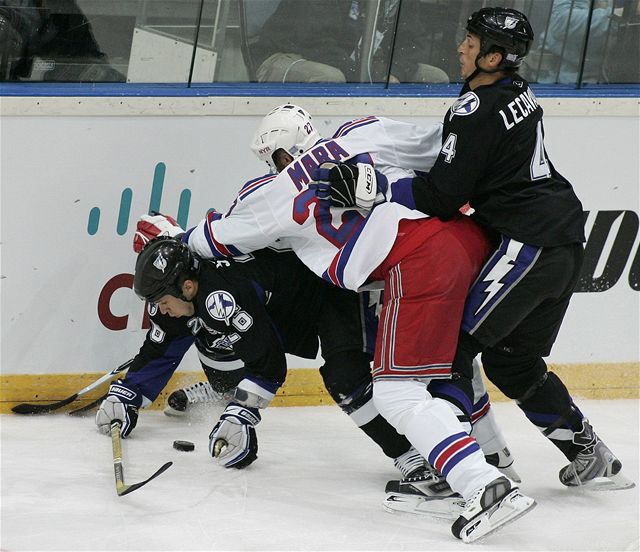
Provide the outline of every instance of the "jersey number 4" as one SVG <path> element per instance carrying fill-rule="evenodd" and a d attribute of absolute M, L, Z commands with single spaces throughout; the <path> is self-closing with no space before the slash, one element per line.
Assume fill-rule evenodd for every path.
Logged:
<path fill-rule="evenodd" d="M 455 133 L 450 133 L 443 144 L 441 149 L 441 153 L 445 155 L 444 159 L 446 163 L 450 163 L 455 156 L 456 152 L 456 148 L 457 136 Z"/>
<path fill-rule="evenodd" d="M 542 126 L 542 122 L 538 121 L 536 130 L 537 134 L 535 147 L 533 156 L 531 160 L 530 169 L 530 176 L 533 181 L 550 177 L 551 173 L 550 166 L 545 154 L 544 141 Z"/>

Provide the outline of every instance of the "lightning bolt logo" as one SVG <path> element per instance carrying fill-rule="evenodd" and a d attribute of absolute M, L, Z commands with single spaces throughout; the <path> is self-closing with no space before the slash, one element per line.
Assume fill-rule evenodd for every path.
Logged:
<path fill-rule="evenodd" d="M 500 257 L 498 261 L 490 271 L 485 276 L 482 281 L 488 284 L 484 290 L 485 296 L 484 300 L 476 310 L 475 316 L 489 303 L 495 298 L 505 285 L 503 281 L 508 274 L 512 271 L 516 263 L 514 263 L 525 244 L 512 240 L 508 245 L 506 253 Z"/>
<path fill-rule="evenodd" d="M 223 290 L 217 290 L 208 295 L 205 303 L 208 311 L 213 319 L 223 321 L 228 325 L 236 309 L 236 302 L 234 296 Z"/>

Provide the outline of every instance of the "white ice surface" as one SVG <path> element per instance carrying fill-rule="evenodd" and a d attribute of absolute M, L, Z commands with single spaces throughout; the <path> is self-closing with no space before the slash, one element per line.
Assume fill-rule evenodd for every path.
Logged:
<path fill-rule="evenodd" d="M 392 464 L 336 407 L 269 408 L 257 429 L 260 441 L 259 459 L 246 470 L 222 469 L 207 454 L 207 436 L 220 410 L 211 409 L 189 420 L 169 418 L 158 412 L 142 412 L 137 430 L 123 445 L 126 483 L 143 480 L 169 459 L 175 465 L 148 485 L 124 497 L 116 496 L 110 438 L 97 433 L 92 419 L 50 414 L 38 417 L 1 416 L 1 551 L 44 550 L 367 550 L 385 551 L 400 550 L 502 550 L 639 550 L 639 488 L 615 492 L 586 493 L 563 488 L 556 474 L 565 463 L 564 457 L 531 426 L 513 403 L 496 403 L 493 407 L 514 453 L 524 492 L 537 499 L 539 505 L 529 514 L 478 544 L 465 545 L 452 537 L 448 523 L 411 515 L 385 513 L 381 505 L 385 481 L 398 476 Z M 638 483 L 639 460 L 638 425 L 639 402 L 634 400 L 580 401 L 579 406 L 590 418 L 597 431 L 623 462 L 625 474 Z M 178 452 L 171 447 L 175 439 L 192 440 L 197 446 L 193 453 Z"/>

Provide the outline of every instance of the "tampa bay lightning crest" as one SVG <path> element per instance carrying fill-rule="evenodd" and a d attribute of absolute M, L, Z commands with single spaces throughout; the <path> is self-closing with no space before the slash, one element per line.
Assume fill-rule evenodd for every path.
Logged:
<path fill-rule="evenodd" d="M 478 97 L 474 92 L 470 91 L 457 99 L 451 107 L 450 116 L 450 121 L 454 115 L 463 116 L 468 116 L 475 112 L 479 108 L 480 101 Z"/>
<path fill-rule="evenodd" d="M 164 274 L 164 272 L 167 266 L 167 261 L 163 255 L 162 256 L 162 252 L 160 252 L 157 256 L 153 263 L 154 268 L 155 267 L 159 270 Z"/>
<path fill-rule="evenodd" d="M 209 294 L 206 299 L 205 304 L 207 310 L 212 318 L 219 321 L 223 321 L 228 324 L 235 312 L 236 308 L 236 300 L 230 293 L 224 290 L 218 290 Z"/>

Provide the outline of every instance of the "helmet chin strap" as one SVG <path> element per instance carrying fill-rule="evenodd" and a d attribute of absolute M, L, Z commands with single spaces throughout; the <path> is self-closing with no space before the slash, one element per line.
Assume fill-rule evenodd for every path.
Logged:
<path fill-rule="evenodd" d="M 503 71 L 503 68 L 499 66 L 493 70 L 489 70 L 481 68 L 478 62 L 481 58 L 486 56 L 491 52 L 487 52 L 483 54 L 478 54 L 475 60 L 475 69 L 471 75 L 465 79 L 465 82 L 468 83 L 481 73 L 492 74 L 498 73 Z"/>

